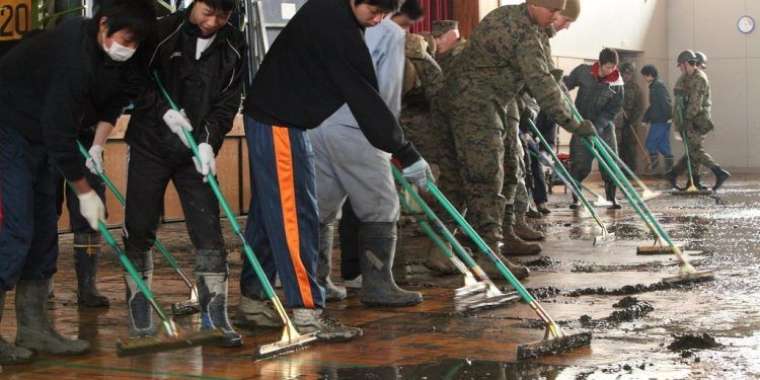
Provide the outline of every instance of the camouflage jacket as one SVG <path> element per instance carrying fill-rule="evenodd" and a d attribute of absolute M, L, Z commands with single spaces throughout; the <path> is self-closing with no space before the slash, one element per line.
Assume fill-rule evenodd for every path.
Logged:
<path fill-rule="evenodd" d="M 550 72 L 553 65 L 547 60 L 550 53 L 547 49 L 548 36 L 545 30 L 533 22 L 528 12 L 526 4 L 502 6 L 488 14 L 474 30 L 467 45 L 457 57 L 456 66 L 447 72 L 445 67 L 445 83 L 441 94 L 457 102 L 477 102 L 491 101 L 503 108 L 526 87 L 545 111 L 560 124 L 566 126 L 576 126 L 563 96 L 562 91 Z"/>
<path fill-rule="evenodd" d="M 467 45 L 467 40 L 462 37 L 452 49 L 444 53 L 438 54 L 436 55 L 435 59 L 440 66 L 444 74 L 450 71 L 454 65 L 455 59 L 464 49 Z"/>
<path fill-rule="evenodd" d="M 624 101 L 623 105 L 624 119 L 623 118 L 625 124 L 634 124 L 638 123 L 644 112 L 643 101 L 641 87 L 633 79 L 625 83 L 624 88 Z"/>
<path fill-rule="evenodd" d="M 443 84 L 443 77 L 441 69 L 438 65 L 433 57 L 428 53 L 424 37 L 414 34 L 407 34 L 406 46 L 405 51 L 406 59 L 405 80 L 404 78 L 405 88 L 403 102 L 403 107 L 419 105 L 429 107 L 429 103 L 438 92 Z M 406 76 L 413 76 L 411 79 Z M 409 83 L 408 90 L 406 84 Z"/>

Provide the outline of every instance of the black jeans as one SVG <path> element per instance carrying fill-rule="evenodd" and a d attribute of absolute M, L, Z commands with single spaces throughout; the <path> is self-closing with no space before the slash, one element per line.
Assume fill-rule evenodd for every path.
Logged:
<path fill-rule="evenodd" d="M 127 255 L 139 270 L 143 271 L 152 269 L 152 264 L 148 259 L 147 253 L 154 243 L 163 207 L 163 201 L 166 188 L 170 180 L 174 183 L 179 196 L 190 238 L 197 252 L 202 254 L 204 263 L 208 261 L 209 252 L 214 252 L 215 259 L 199 268 L 200 261 L 196 263 L 196 270 L 214 272 L 220 272 L 226 269 L 226 254 L 221 229 L 219 204 L 208 184 L 204 183 L 202 177 L 196 170 L 192 160 L 179 164 L 140 149 L 131 148 L 128 167 L 127 200 L 125 214 L 125 246 Z"/>

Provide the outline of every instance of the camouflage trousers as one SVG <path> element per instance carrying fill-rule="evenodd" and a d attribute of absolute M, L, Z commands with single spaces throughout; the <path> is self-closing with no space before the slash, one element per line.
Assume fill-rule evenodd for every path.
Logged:
<path fill-rule="evenodd" d="M 703 148 L 704 134 L 698 132 L 688 127 L 686 134 L 686 142 L 688 146 L 689 158 L 691 162 L 693 174 L 695 175 L 699 175 L 702 166 L 709 168 L 711 168 L 718 165 L 714 160 Z M 687 169 L 687 163 L 686 157 L 685 153 L 674 167 L 673 171 L 677 176 Z"/>
<path fill-rule="evenodd" d="M 510 120 L 508 124 L 508 129 L 505 135 L 505 178 L 503 193 L 506 200 L 506 204 L 504 214 L 503 225 L 514 225 L 516 215 L 523 215 L 527 212 L 529 203 L 529 195 L 526 184 L 525 179 L 527 171 L 526 168 L 524 150 L 519 137 L 519 124 Z"/>

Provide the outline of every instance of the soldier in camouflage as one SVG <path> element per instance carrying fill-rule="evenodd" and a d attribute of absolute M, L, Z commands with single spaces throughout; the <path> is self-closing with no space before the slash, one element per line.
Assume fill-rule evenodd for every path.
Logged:
<path fill-rule="evenodd" d="M 629 62 L 621 64 L 620 69 L 624 82 L 624 95 L 623 110 L 620 116 L 620 134 L 618 145 L 619 156 L 627 166 L 633 170 L 636 169 L 636 143 L 637 136 L 633 136 L 637 133 L 637 128 L 644 111 L 642 93 L 641 89 L 635 78 L 635 66 Z"/>
<path fill-rule="evenodd" d="M 676 129 L 683 137 L 688 146 L 688 151 L 692 166 L 693 179 L 695 186 L 699 183 L 701 165 L 711 169 L 716 178 L 712 191 L 717 191 L 730 176 L 729 172 L 721 168 L 704 149 L 702 145 L 705 135 L 714 129 L 711 117 L 711 88 L 706 74 L 698 68 L 698 57 L 693 51 L 687 50 L 679 54 L 677 61 L 682 74 L 678 81 L 674 90 L 675 99 L 674 122 Z M 666 176 L 672 187 L 677 188 L 676 181 L 678 175 L 686 170 L 687 161 L 684 155 Z"/>
<path fill-rule="evenodd" d="M 431 35 L 435 42 L 434 56 L 444 73 L 448 72 L 454 63 L 454 59 L 466 46 L 467 40 L 460 37 L 460 34 L 458 22 L 454 20 L 439 20 L 432 22 L 431 28 Z"/>
<path fill-rule="evenodd" d="M 589 121 L 575 122 L 564 100 L 559 86 L 552 76 L 543 41 L 544 30 L 553 22 L 565 4 L 565 0 L 529 0 L 524 4 L 503 6 L 489 13 L 474 30 L 468 43 L 457 57 L 455 65 L 445 75 L 443 88 L 431 105 L 436 129 L 448 131 L 451 144 L 444 149 L 454 153 L 453 160 L 438 163 L 441 168 L 441 187 L 453 200 L 465 203 L 469 211 L 468 220 L 498 255 L 504 235 L 502 228 L 506 199 L 502 193 L 504 182 L 505 133 L 516 133 L 505 124 L 505 109 L 526 86 L 543 110 L 569 131 L 582 135 L 594 134 L 593 124 Z M 528 276 L 527 269 L 503 259 L 518 277 Z M 494 266 L 482 255 L 476 257 L 485 269 L 494 272 Z"/>

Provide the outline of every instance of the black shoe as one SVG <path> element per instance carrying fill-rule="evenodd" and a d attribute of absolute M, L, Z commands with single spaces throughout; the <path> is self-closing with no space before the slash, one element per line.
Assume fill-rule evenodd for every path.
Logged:
<path fill-rule="evenodd" d="M 716 177 L 716 181 L 713 188 L 713 191 L 717 191 L 727 179 L 731 176 L 730 172 L 727 171 L 716 165 L 712 168 L 711 169 Z"/>

